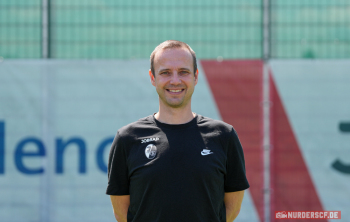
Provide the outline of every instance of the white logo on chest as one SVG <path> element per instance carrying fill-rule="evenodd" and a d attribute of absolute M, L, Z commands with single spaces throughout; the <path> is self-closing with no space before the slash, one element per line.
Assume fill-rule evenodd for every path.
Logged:
<path fill-rule="evenodd" d="M 157 152 L 157 149 L 155 145 L 154 144 L 149 144 L 146 148 L 145 150 L 145 154 L 148 159 L 152 159 L 156 156 Z"/>
<path fill-rule="evenodd" d="M 153 141 L 157 141 L 160 139 L 157 137 L 152 137 L 154 138 L 149 138 L 143 139 L 142 138 L 141 143 L 145 143 Z"/>
<path fill-rule="evenodd" d="M 208 155 L 214 153 L 209 151 L 211 150 L 207 149 L 203 149 L 203 151 L 201 151 L 201 155 L 206 156 L 204 155 Z"/>

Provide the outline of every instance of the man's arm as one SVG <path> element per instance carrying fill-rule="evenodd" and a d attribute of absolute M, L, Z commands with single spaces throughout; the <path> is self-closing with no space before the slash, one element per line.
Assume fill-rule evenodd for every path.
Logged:
<path fill-rule="evenodd" d="M 124 195 L 118 196 L 114 195 L 110 195 L 111 200 L 115 217 L 118 222 L 127 222 L 127 214 L 130 203 L 130 195 Z"/>
<path fill-rule="evenodd" d="M 226 209 L 226 221 L 228 222 L 232 222 L 238 215 L 240 211 L 241 205 L 243 199 L 244 193 L 244 189 L 243 191 L 231 192 L 226 192 L 224 197 L 224 201 Z"/>

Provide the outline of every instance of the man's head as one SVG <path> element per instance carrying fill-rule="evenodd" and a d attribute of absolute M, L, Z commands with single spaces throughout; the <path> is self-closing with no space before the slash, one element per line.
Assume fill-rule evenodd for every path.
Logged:
<path fill-rule="evenodd" d="M 197 70 L 197 64 L 196 55 L 195 53 L 189 45 L 183 42 L 175 40 L 167 40 L 158 45 L 151 54 L 150 59 L 150 69 L 154 77 L 155 75 L 154 61 L 156 53 L 161 50 L 179 48 L 185 48 L 191 53 L 193 61 L 193 72 L 194 74 Z"/>
<path fill-rule="evenodd" d="M 172 108 L 190 108 L 191 102 L 191 98 L 198 80 L 198 71 L 196 65 L 195 55 L 192 49 L 186 44 L 182 42 L 171 40 L 169 40 L 156 47 L 151 56 L 151 69 L 149 70 L 149 74 L 153 87 L 154 85 L 159 96 L 160 107 L 166 108 L 164 107 Z"/>

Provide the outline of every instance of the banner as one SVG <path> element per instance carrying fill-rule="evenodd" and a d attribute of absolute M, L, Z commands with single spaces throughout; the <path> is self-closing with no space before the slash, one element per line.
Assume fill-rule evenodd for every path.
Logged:
<path fill-rule="evenodd" d="M 0 63 L 0 221 L 12 222 L 35 221 L 46 222 L 115 221 L 109 197 L 105 193 L 107 182 L 106 166 L 111 142 L 120 127 L 157 112 L 158 108 L 158 96 L 148 77 L 149 60 L 6 60 Z M 272 60 L 270 64 L 270 132 L 272 149 L 270 153 L 271 199 L 270 203 L 271 221 L 275 221 L 275 212 L 309 212 L 342 211 L 341 218 L 346 221 L 350 219 L 345 213 L 349 207 L 350 151 L 348 144 L 350 137 L 350 77 L 347 72 L 350 68 L 350 60 Z M 199 80 L 192 99 L 192 111 L 214 119 L 221 119 L 235 128 L 242 143 L 245 156 L 248 180 L 251 186 L 246 192 L 237 221 L 263 221 L 264 215 L 264 163 L 262 142 L 264 133 L 262 117 L 263 62 L 259 60 L 201 60 L 199 64 Z"/>

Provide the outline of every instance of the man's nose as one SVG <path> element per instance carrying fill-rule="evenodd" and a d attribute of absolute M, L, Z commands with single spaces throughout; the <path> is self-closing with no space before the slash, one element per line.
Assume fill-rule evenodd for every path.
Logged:
<path fill-rule="evenodd" d="M 171 78 L 170 84 L 176 85 L 181 83 L 181 79 L 179 77 L 178 72 L 174 72 Z"/>

